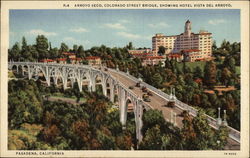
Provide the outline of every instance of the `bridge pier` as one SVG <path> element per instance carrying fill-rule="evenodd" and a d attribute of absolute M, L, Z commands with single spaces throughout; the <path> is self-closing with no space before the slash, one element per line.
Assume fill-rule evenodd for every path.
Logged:
<path fill-rule="evenodd" d="M 31 66 L 28 66 L 28 75 L 29 81 L 32 77 L 32 70 Z M 22 66 L 22 75 L 24 75 L 24 66 Z"/>
<path fill-rule="evenodd" d="M 120 95 L 120 99 L 118 100 L 120 100 L 119 104 L 120 108 L 120 121 L 122 125 L 122 126 L 126 126 L 126 122 L 127 116 L 126 117 L 127 111 L 126 107 L 125 103 L 126 105 L 125 98 L 125 93 L 124 89 L 121 89 Z"/>
<path fill-rule="evenodd" d="M 71 83 L 71 87 L 74 88 L 74 86 L 75 80 L 72 78 L 70 79 Z"/>
<path fill-rule="evenodd" d="M 24 66 L 22 66 L 22 76 L 24 76 Z M 18 66 L 17 69 L 18 70 Z M 16 72 L 18 73 L 18 71 Z"/>
<path fill-rule="evenodd" d="M 107 89 L 106 82 L 104 81 L 102 81 L 102 88 L 103 94 L 106 98 L 107 96 Z"/>
<path fill-rule="evenodd" d="M 53 80 L 56 87 L 58 84 L 58 77 L 53 77 Z"/>
<path fill-rule="evenodd" d="M 111 102 L 114 102 L 114 86 L 112 85 L 110 85 L 110 98 Z"/>
<path fill-rule="evenodd" d="M 139 143 L 142 141 L 142 135 L 141 131 L 143 124 L 142 119 L 143 111 L 142 100 L 140 99 L 138 99 L 136 103 L 135 110 L 135 119 L 136 123 L 135 121 L 136 125 L 136 137 Z"/>

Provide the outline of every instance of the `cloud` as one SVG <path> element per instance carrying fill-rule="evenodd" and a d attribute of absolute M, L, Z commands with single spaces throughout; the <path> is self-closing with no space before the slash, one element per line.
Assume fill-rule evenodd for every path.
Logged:
<path fill-rule="evenodd" d="M 125 19 L 122 19 L 118 21 L 121 23 L 129 23 L 131 22 Z"/>
<path fill-rule="evenodd" d="M 150 24 L 147 25 L 152 28 L 158 28 L 167 27 L 171 26 L 169 25 L 168 24 L 164 22 L 162 22 L 158 23 L 152 24 L 154 23 Z"/>
<path fill-rule="evenodd" d="M 72 37 L 66 37 L 62 39 L 65 41 L 76 41 L 76 39 Z"/>
<path fill-rule="evenodd" d="M 39 29 L 35 29 L 31 30 L 27 33 L 33 35 L 39 35 L 50 36 L 54 36 L 58 35 L 54 32 L 47 32 L 43 30 Z"/>
<path fill-rule="evenodd" d="M 73 28 L 69 30 L 70 32 L 81 33 L 86 32 L 90 32 L 88 30 L 82 27 L 78 27 L 80 28 Z"/>
<path fill-rule="evenodd" d="M 216 25 L 224 23 L 226 23 L 226 20 L 222 19 L 212 19 L 214 20 L 209 20 L 208 23 L 212 25 Z"/>
<path fill-rule="evenodd" d="M 62 41 L 66 42 L 70 42 L 74 44 L 84 44 L 85 45 L 90 43 L 90 41 L 86 40 L 79 40 L 72 37 L 66 37 L 62 39 L 64 40 Z"/>
<path fill-rule="evenodd" d="M 120 23 L 108 23 L 104 24 L 104 26 L 109 28 L 116 29 L 126 29 L 126 27 Z"/>
<path fill-rule="evenodd" d="M 117 35 L 121 36 L 125 38 L 134 39 L 138 39 L 143 37 L 137 34 L 135 34 L 124 32 L 117 32 Z"/>

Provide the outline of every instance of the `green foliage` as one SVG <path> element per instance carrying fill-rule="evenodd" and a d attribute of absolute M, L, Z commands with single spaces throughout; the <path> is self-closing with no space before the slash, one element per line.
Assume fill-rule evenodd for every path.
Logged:
<path fill-rule="evenodd" d="M 204 70 L 204 77 L 205 81 L 204 79 L 206 85 L 209 87 L 214 87 L 212 86 L 216 85 L 216 76 L 217 72 L 216 65 L 213 61 L 210 61 L 206 63 Z"/>
<path fill-rule="evenodd" d="M 143 120 L 143 127 L 142 131 L 144 131 L 143 133 L 148 129 L 152 128 L 156 125 L 159 124 L 157 125 L 163 126 L 165 122 L 162 112 L 158 110 L 148 110 L 148 111 L 144 113 L 142 120 Z"/>
<path fill-rule="evenodd" d="M 37 88 L 35 85 L 34 81 L 16 80 L 18 81 L 12 80 L 9 83 L 8 111 L 9 127 L 10 129 L 14 128 L 18 128 L 23 122 L 32 123 L 40 122 L 41 120 L 42 114 L 42 110 L 41 97 Z"/>
<path fill-rule="evenodd" d="M 200 111 L 199 111 L 196 117 L 192 118 L 188 113 L 184 114 L 183 125 L 183 127 L 181 131 L 182 133 L 183 141 L 183 145 L 184 149 L 195 150 L 207 150 L 216 149 L 220 150 L 224 148 L 227 142 L 228 134 L 227 128 L 222 126 L 219 130 L 214 131 L 211 126 L 209 126 L 208 122 L 204 114 L 204 112 Z"/>
<path fill-rule="evenodd" d="M 59 51 L 62 52 L 68 52 L 69 50 L 68 46 L 64 43 L 61 43 L 61 45 Z"/>
<path fill-rule="evenodd" d="M 194 130 L 194 131 L 196 134 L 196 138 L 193 143 L 194 143 L 194 149 L 199 150 L 208 150 L 212 148 L 213 141 L 213 137 L 214 133 L 212 129 L 212 127 L 210 127 L 206 118 L 206 117 L 203 112 L 199 111 L 197 115 L 193 120 L 192 123 Z"/>
<path fill-rule="evenodd" d="M 48 39 L 43 35 L 38 35 L 36 39 L 36 48 L 38 52 L 39 58 L 40 59 L 48 58 L 49 54 L 48 49 L 49 48 Z"/>
<path fill-rule="evenodd" d="M 19 61 L 20 59 L 21 54 L 19 53 L 21 53 L 20 46 L 18 42 L 16 42 L 13 46 L 8 52 L 8 59 L 10 60 Z"/>
<path fill-rule="evenodd" d="M 37 137 L 38 133 L 42 130 L 43 127 L 40 125 L 32 124 L 23 123 L 25 124 L 22 124 L 20 129 L 18 130 L 8 130 L 8 149 L 11 150 L 37 150 L 41 149 L 50 150 L 52 149 L 52 147 L 40 141 L 38 141 Z"/>
<path fill-rule="evenodd" d="M 159 125 L 155 125 L 155 126 L 147 130 L 147 131 L 144 138 L 143 137 L 143 141 L 140 145 L 140 149 L 147 150 L 160 150 L 162 146 L 162 137 L 160 127 Z"/>
<path fill-rule="evenodd" d="M 165 47 L 163 46 L 159 46 L 158 54 L 161 56 L 165 54 Z"/>
<path fill-rule="evenodd" d="M 227 127 L 223 126 L 222 126 L 215 132 L 214 141 L 215 143 L 213 145 L 213 149 L 222 150 L 223 150 L 225 146 L 228 142 L 227 141 L 229 132 Z"/>

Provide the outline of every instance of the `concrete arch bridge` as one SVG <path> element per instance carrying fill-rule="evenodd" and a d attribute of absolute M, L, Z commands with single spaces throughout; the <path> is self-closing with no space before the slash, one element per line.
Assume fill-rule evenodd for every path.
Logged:
<path fill-rule="evenodd" d="M 86 65 L 59 64 L 55 63 L 22 62 L 8 62 L 8 70 L 21 71 L 23 75 L 27 75 L 29 79 L 34 79 L 36 80 L 39 76 L 43 76 L 48 86 L 52 84 L 56 85 L 61 84 L 65 90 L 69 87 L 73 87 L 74 83 L 77 83 L 80 92 L 82 88 L 86 83 L 89 91 L 96 91 L 96 86 L 97 84 L 101 85 L 102 89 L 104 95 L 109 98 L 113 102 L 115 102 L 115 95 L 119 96 L 117 100 L 119 106 L 120 116 L 120 121 L 124 127 L 126 124 L 128 108 L 128 104 L 131 103 L 133 106 L 133 110 L 135 118 L 136 130 L 136 135 L 139 142 L 142 140 L 141 127 L 142 129 L 142 116 L 144 110 L 153 109 L 157 109 L 163 112 L 163 115 L 166 120 L 172 123 L 176 126 L 182 128 L 182 120 L 181 113 L 185 110 L 189 111 L 192 116 L 196 116 L 198 111 L 194 108 L 178 100 L 173 93 L 169 95 L 156 88 L 151 86 L 144 82 L 142 83 L 148 90 L 152 92 L 153 96 L 150 96 L 151 102 L 146 102 L 142 100 L 142 92 L 140 88 L 134 87 L 133 89 L 129 89 L 130 86 L 134 86 L 139 80 L 128 73 L 125 73 L 118 70 L 111 69 L 100 67 L 101 68 L 96 68 Z M 229 129 L 229 145 L 232 146 L 228 148 L 238 149 L 240 145 L 240 132 L 227 125 L 226 120 L 221 121 L 220 116 L 216 119 L 206 115 L 208 121 L 210 126 L 216 129 L 218 129 L 222 123 Z M 164 106 L 167 102 L 171 101 L 175 103 L 175 108 L 166 107 Z"/>

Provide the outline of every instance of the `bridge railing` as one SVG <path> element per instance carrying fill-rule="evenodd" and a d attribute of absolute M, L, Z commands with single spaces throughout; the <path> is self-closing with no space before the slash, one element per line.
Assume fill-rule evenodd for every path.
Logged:
<path fill-rule="evenodd" d="M 189 112 L 193 117 L 197 116 L 198 110 L 193 107 L 190 106 L 182 102 L 177 99 L 175 101 L 177 107 L 183 110 L 185 110 Z M 162 98 L 168 101 L 170 100 L 170 96 L 162 91 L 144 82 L 141 83 L 148 89 L 152 91 Z M 227 125 L 226 127 L 229 129 L 229 137 L 236 141 L 240 143 L 240 131 L 237 130 Z M 206 114 L 205 115 L 208 121 L 210 126 L 216 129 L 219 129 L 219 125 L 217 124 L 217 120 L 214 118 Z M 112 72 L 118 73 L 122 75 L 127 77 L 135 82 L 139 82 L 139 80 L 133 76 L 129 74 L 125 73 L 121 71 L 118 71 L 113 69 L 109 69 L 109 71 L 114 71 Z"/>

